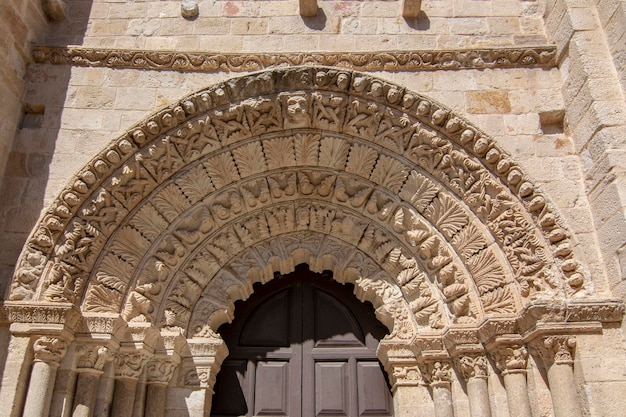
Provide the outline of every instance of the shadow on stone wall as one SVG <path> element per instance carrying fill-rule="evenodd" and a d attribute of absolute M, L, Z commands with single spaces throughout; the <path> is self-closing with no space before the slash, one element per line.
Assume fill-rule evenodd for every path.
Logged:
<path fill-rule="evenodd" d="M 7 293 L 18 257 L 27 238 L 37 221 L 41 213 L 52 201 L 45 201 L 45 191 L 49 181 L 49 167 L 54 154 L 61 156 L 65 154 L 69 157 L 72 150 L 60 150 L 56 148 L 71 72 L 70 66 L 54 66 L 29 63 L 25 77 L 25 91 L 22 101 L 22 119 L 15 136 L 4 176 L 0 185 L 0 277 L 0 295 Z M 49 23 L 46 43 L 57 46 L 82 44 L 92 7 L 92 0 L 67 1 L 67 14 L 65 20 Z M 24 57 L 28 61 L 32 61 L 32 57 Z"/>

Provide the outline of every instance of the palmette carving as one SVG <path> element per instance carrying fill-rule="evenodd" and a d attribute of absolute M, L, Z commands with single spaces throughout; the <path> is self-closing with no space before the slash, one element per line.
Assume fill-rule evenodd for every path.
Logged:
<path fill-rule="evenodd" d="M 123 311 L 122 300 L 135 300 L 136 308 L 126 316 L 129 320 L 149 318 L 164 299 L 157 281 L 144 281 L 143 267 L 151 256 L 171 269 L 166 282 L 176 275 L 205 287 L 220 269 L 246 248 L 297 230 L 330 234 L 363 250 L 387 272 L 396 276 L 409 268 L 398 267 L 395 249 L 403 244 L 419 262 L 420 271 L 401 285 L 416 314 L 428 313 L 428 323 L 435 314 L 446 315 L 445 309 L 430 313 L 438 290 L 456 318 L 473 317 L 482 310 L 473 303 L 480 301 L 485 312 L 499 314 L 519 311 L 512 272 L 523 288 L 522 297 L 570 296 L 584 286 L 584 266 L 573 258 L 568 232 L 551 205 L 495 142 L 444 107 L 394 85 L 365 75 L 326 69 L 300 68 L 255 75 L 224 83 L 188 97 L 146 119 L 97 156 L 70 183 L 41 222 L 17 268 L 11 298 L 27 300 L 35 295 L 60 302 L 77 296 L 88 278 L 91 282 L 83 307 L 97 311 Z M 255 272 L 257 279 L 266 279 L 270 269 L 287 270 L 293 262 L 319 262 L 318 269 L 343 262 L 328 252 L 322 259 L 308 249 L 291 247 L 287 252 L 275 253 L 266 272 Z M 44 271 L 50 272 L 44 288 L 36 292 Z M 207 263 L 199 262 L 200 247 L 207 252 Z M 467 270 L 479 291 L 472 293 Z M 268 208 L 260 218 L 253 211 Z M 298 204 L 277 207 L 297 199 Z M 473 218 L 484 225 L 468 223 Z M 248 211 L 252 217 L 240 218 Z"/>

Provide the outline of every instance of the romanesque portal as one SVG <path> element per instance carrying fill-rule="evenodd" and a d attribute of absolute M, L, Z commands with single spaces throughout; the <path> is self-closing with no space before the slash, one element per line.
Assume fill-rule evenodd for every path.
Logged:
<path fill-rule="evenodd" d="M 6 306 L 12 333 L 8 360 L 25 364 L 15 376 L 10 416 L 63 415 L 64 409 L 82 416 L 148 416 L 208 415 L 216 376 L 228 352 L 217 328 L 234 318 L 234 302 L 250 297 L 255 282 L 266 283 L 304 263 L 314 272 L 330 271 L 337 282 L 353 284 L 356 298 L 371 302 L 388 333 L 378 345 L 377 356 L 387 372 L 392 387 L 394 415 L 453 416 L 454 395 L 467 395 L 471 415 L 488 417 L 497 401 L 513 416 L 532 416 L 528 379 L 529 358 L 544 375 L 556 416 L 581 416 L 572 366 L 577 336 L 601 332 L 603 323 L 621 321 L 621 303 L 595 298 L 584 265 L 573 256 L 568 228 L 548 198 L 492 139 L 442 105 L 402 87 L 367 75 L 340 69 L 303 67 L 257 73 L 233 79 L 194 94 L 147 118 L 110 144 L 79 172 L 38 223 L 21 255 Z M 506 397 L 498 400 L 491 393 L 499 382 Z M 451 388 L 455 380 L 463 390 L 456 392 Z"/>

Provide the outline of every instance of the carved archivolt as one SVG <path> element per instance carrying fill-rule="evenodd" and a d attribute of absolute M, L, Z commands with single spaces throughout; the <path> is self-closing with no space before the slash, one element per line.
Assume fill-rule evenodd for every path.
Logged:
<path fill-rule="evenodd" d="M 83 168 L 44 215 L 24 248 L 12 283 L 10 300 L 76 303 L 85 312 L 120 313 L 126 321 L 148 322 L 160 327 L 184 328 L 189 338 L 215 328 L 232 316 L 234 301 L 248 297 L 253 283 L 271 280 L 276 272 L 287 273 L 300 263 L 307 263 L 314 271 L 332 270 L 337 281 L 354 283 L 358 298 L 372 301 L 394 338 L 409 339 L 416 333 L 441 333 L 448 325 L 476 323 L 486 317 L 514 317 L 531 299 L 568 299 L 585 290 L 585 269 L 573 256 L 569 233 L 553 206 L 513 160 L 493 140 L 443 106 L 399 86 L 364 74 L 328 68 L 294 68 L 254 74 L 225 82 L 192 95 L 146 119 L 119 138 Z"/>

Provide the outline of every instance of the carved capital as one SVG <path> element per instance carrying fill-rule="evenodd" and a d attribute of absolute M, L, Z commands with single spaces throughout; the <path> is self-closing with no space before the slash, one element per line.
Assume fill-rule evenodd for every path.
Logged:
<path fill-rule="evenodd" d="M 146 366 L 147 379 L 148 383 L 168 384 L 172 377 L 176 368 L 177 364 L 174 360 L 170 359 L 154 359 L 149 362 Z"/>
<path fill-rule="evenodd" d="M 533 346 L 541 357 L 545 365 L 549 367 L 553 364 L 562 364 L 573 365 L 574 359 L 574 354 L 576 343 L 576 339 L 572 336 L 565 335 L 563 336 L 550 336 L 546 337 L 539 343 Z"/>
<path fill-rule="evenodd" d="M 51 364 L 59 364 L 65 355 L 67 348 L 67 342 L 61 338 L 45 336 L 41 336 L 33 343 L 34 360 L 45 362 Z"/>
<path fill-rule="evenodd" d="M 417 365 L 397 364 L 393 364 L 390 368 L 392 369 L 391 376 L 392 383 L 393 387 L 402 386 L 414 386 L 421 385 L 425 384 L 421 371 Z"/>
<path fill-rule="evenodd" d="M 421 367 L 424 376 L 431 387 L 449 387 L 451 383 L 452 375 L 452 367 L 450 362 L 442 360 L 440 361 L 432 361 L 427 362 Z"/>
<path fill-rule="evenodd" d="M 467 354 L 455 359 L 455 363 L 457 368 L 460 372 L 465 381 L 469 381 L 469 379 L 474 378 L 486 379 L 488 375 L 488 361 L 486 356 L 477 354 Z"/>
<path fill-rule="evenodd" d="M 84 344 L 79 346 L 76 348 L 77 362 L 77 370 L 82 371 L 86 371 L 90 370 L 97 371 L 102 371 L 106 363 L 107 362 L 113 359 L 113 355 L 109 348 L 102 345 Z"/>
<path fill-rule="evenodd" d="M 219 367 L 216 368 L 214 365 L 202 365 L 186 369 L 183 380 L 185 386 L 194 387 L 199 387 L 203 388 L 212 389 L 216 381 L 217 372 L 219 371 Z"/>
<path fill-rule="evenodd" d="M 498 371 L 504 375 L 511 373 L 519 373 L 526 372 L 528 356 L 528 351 L 524 345 L 510 345 L 508 346 L 499 346 L 494 353 L 493 351 L 490 355 L 495 364 Z"/>
<path fill-rule="evenodd" d="M 148 358 L 145 354 L 137 352 L 121 352 L 116 354 L 114 359 L 116 368 L 115 371 L 115 376 L 119 378 L 138 378 L 143 370 Z"/>

